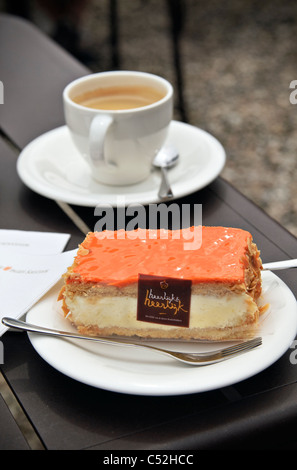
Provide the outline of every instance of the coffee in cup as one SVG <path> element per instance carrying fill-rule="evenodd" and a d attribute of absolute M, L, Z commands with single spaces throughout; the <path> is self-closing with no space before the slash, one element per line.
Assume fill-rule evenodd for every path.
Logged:
<path fill-rule="evenodd" d="M 162 99 L 165 95 L 160 91 L 152 87 L 144 86 L 119 86 L 117 87 L 113 87 L 99 88 L 82 94 L 73 98 L 74 102 L 83 106 L 90 108 L 104 110 L 118 110 L 131 109 L 148 106 Z"/>

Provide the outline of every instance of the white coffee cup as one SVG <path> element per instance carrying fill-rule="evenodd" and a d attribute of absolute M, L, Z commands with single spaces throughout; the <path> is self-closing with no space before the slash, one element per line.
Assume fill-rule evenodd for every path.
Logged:
<path fill-rule="evenodd" d="M 147 178 L 151 172 L 152 162 L 156 154 L 165 142 L 173 111 L 173 88 L 167 80 L 152 74 L 133 71 L 111 71 L 87 75 L 72 82 L 64 88 L 63 97 L 65 120 L 76 147 L 89 164 L 93 178 L 101 183 L 113 185 L 127 185 L 139 182 Z M 115 107 L 115 109 L 97 109 L 89 106 L 96 106 Z M 135 107 L 134 99 L 141 100 L 141 107 Z M 124 106 L 133 106 L 127 109 L 119 109 L 125 100 Z"/>

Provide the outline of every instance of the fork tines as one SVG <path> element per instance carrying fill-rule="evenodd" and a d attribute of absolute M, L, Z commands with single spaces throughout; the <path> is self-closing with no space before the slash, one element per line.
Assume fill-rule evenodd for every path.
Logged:
<path fill-rule="evenodd" d="M 222 354 L 223 356 L 227 356 L 240 353 L 241 351 L 245 351 L 251 349 L 252 349 L 262 344 L 262 339 L 261 337 L 257 337 L 252 339 L 229 347 L 222 350 Z"/>

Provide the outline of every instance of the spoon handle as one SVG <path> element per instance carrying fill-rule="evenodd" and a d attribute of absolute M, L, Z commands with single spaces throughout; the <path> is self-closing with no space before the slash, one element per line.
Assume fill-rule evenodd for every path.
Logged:
<path fill-rule="evenodd" d="M 174 197 L 173 196 L 173 195 L 168 178 L 166 168 L 162 167 L 161 166 L 161 171 L 162 179 L 158 195 L 161 199 Z"/>
<path fill-rule="evenodd" d="M 296 268 L 297 266 L 297 259 L 291 259 L 287 260 L 281 261 L 276 262 L 266 263 L 263 264 L 263 268 L 266 270 L 279 270 L 291 268 Z"/>

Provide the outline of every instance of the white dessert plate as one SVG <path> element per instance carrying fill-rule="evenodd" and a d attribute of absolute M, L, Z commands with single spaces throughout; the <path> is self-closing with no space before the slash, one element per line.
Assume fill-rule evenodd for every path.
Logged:
<path fill-rule="evenodd" d="M 112 186 L 101 184 L 92 179 L 89 167 L 72 143 L 71 137 L 67 127 L 62 126 L 40 136 L 27 145 L 20 154 L 17 163 L 17 171 L 24 184 L 37 193 L 54 200 L 59 200 L 71 204 L 91 207 L 100 204 L 106 204 L 114 206 L 136 204 L 148 204 L 158 202 L 158 191 L 160 184 L 161 172 L 153 168 L 149 177 L 143 182 L 127 186 Z M 169 172 L 169 178 L 175 198 L 182 197 L 194 192 L 204 187 L 214 180 L 221 172 L 225 164 L 226 156 L 222 145 L 210 134 L 196 127 L 181 122 L 173 121 L 170 126 L 167 142 L 175 145 L 180 155 L 178 163 Z"/>
<path fill-rule="evenodd" d="M 283 281 L 271 272 L 263 272 L 263 303 L 270 302 L 270 309 L 260 326 L 259 334 L 263 339 L 262 345 L 249 352 L 220 363 L 200 367 L 188 366 L 156 353 L 150 350 L 130 348 L 121 345 L 115 346 L 97 343 L 91 341 L 60 338 L 28 333 L 31 343 L 39 355 L 50 365 L 65 375 L 88 385 L 115 392 L 139 395 L 158 396 L 181 395 L 209 391 L 237 383 L 262 371 L 279 359 L 291 346 L 297 332 L 297 303 L 293 294 Z M 27 313 L 26 321 L 47 327 L 73 331 L 72 327 L 62 315 L 57 298 L 60 286 L 57 285 Z M 221 343 L 197 343 L 189 345 L 184 343 L 175 344 L 167 342 L 162 345 L 169 348 L 203 351 L 220 347 Z"/>

